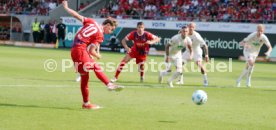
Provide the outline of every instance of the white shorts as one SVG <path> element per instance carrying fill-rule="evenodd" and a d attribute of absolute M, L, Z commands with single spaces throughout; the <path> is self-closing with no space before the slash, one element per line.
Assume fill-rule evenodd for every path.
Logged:
<path fill-rule="evenodd" d="M 243 52 L 246 62 L 250 60 L 254 61 L 254 63 L 258 55 L 254 53 L 244 52 Z"/>
<path fill-rule="evenodd" d="M 166 71 L 170 71 L 171 69 L 171 65 L 170 63 L 171 63 L 174 64 L 175 68 L 176 66 L 176 71 L 180 73 L 182 73 L 183 67 L 182 61 L 182 57 L 180 56 L 176 57 L 170 57 L 170 61 L 171 62 L 166 65 Z"/>
<path fill-rule="evenodd" d="M 193 59 L 196 63 L 198 61 L 202 61 L 202 53 L 198 52 L 194 52 L 193 57 Z M 183 62 L 187 63 L 190 56 L 190 53 L 187 51 L 185 51 L 182 56 Z"/>

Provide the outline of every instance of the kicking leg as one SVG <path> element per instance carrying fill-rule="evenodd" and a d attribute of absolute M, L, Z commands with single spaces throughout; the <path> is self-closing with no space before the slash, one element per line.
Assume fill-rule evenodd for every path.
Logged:
<path fill-rule="evenodd" d="M 159 73 L 158 82 L 161 83 L 162 83 L 163 79 L 163 75 L 164 76 L 168 75 L 171 71 L 171 63 L 169 62 L 165 62 L 166 68 L 164 71 L 160 71 Z"/>

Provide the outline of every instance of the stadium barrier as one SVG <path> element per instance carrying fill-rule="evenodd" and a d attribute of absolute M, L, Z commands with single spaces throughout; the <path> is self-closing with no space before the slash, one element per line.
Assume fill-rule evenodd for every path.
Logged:
<path fill-rule="evenodd" d="M 239 42 L 247 36 L 252 32 L 256 30 L 256 24 L 240 23 L 220 23 L 200 22 L 196 22 L 197 26 L 197 30 L 205 40 L 209 47 L 209 55 L 212 57 L 226 57 L 237 58 L 242 55 L 242 47 L 239 46 Z M 165 44 L 167 44 L 172 36 L 178 33 L 179 29 L 184 25 L 188 24 L 188 22 L 176 21 L 166 21 L 146 20 L 142 20 L 145 24 L 146 30 L 160 37 L 161 37 L 161 41 L 156 44 L 151 46 L 152 52 L 149 54 L 156 55 L 164 55 Z M 118 20 L 119 26 L 114 32 L 114 34 L 109 35 L 105 35 L 105 40 L 102 44 L 105 50 L 111 50 L 109 45 L 111 35 L 115 35 L 120 42 L 127 34 L 135 29 L 136 25 L 139 20 Z M 77 31 L 79 30 L 82 24 L 81 22 L 73 18 L 69 17 L 64 17 L 63 21 L 67 26 L 66 35 L 67 33 L 66 40 L 66 45 L 71 47 L 71 44 Z M 268 37 L 273 47 L 276 41 L 276 25 L 267 24 L 265 25 L 266 29 L 265 33 Z M 262 56 L 266 50 L 266 46 L 261 49 L 260 55 Z M 117 51 L 120 51 L 122 47 L 119 44 Z M 105 19 L 96 19 L 100 23 Z M 129 42 L 127 43 L 130 45 L 133 43 Z"/>
<path fill-rule="evenodd" d="M 42 48 L 54 48 L 56 47 L 55 44 L 51 44 L 39 43 L 28 42 L 14 41 L 1 41 L 0 39 L 0 45 L 7 45 L 14 46 L 27 47 Z"/>

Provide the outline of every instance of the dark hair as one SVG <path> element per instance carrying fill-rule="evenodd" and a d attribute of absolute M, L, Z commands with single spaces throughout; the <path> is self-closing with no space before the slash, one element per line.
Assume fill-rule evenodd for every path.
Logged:
<path fill-rule="evenodd" d="M 137 27 L 141 25 L 145 25 L 144 24 L 143 22 L 138 22 L 137 25 Z"/>
<path fill-rule="evenodd" d="M 186 25 L 182 26 L 181 29 L 184 29 L 189 27 Z"/>
<path fill-rule="evenodd" d="M 117 27 L 118 25 L 118 24 L 117 20 L 109 16 L 109 17 L 106 18 L 110 20 L 113 22 L 113 26 Z"/>
<path fill-rule="evenodd" d="M 114 26 L 114 24 L 112 20 L 108 19 L 107 19 L 101 24 L 105 25 L 110 24 L 112 26 Z"/>

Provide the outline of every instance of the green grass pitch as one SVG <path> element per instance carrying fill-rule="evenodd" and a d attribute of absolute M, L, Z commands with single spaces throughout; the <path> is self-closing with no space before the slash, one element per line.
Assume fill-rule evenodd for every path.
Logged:
<path fill-rule="evenodd" d="M 62 59 L 70 59 L 70 49 L 41 49 L 0 46 L 0 130 L 49 130 L 53 129 L 60 130 L 76 129 L 105 130 L 173 130 L 196 129 L 208 129 L 212 130 L 217 129 L 229 130 L 240 129 L 265 129 L 269 130 L 276 129 L 276 65 L 272 63 L 257 63 L 254 70 L 252 78 L 252 88 L 245 88 L 243 79 L 241 88 L 235 88 L 235 81 L 244 67 L 245 63 L 233 59 L 233 72 L 212 72 L 208 73 L 209 83 L 209 88 L 202 87 L 202 77 L 200 73 L 184 72 L 185 85 L 181 86 L 175 85 L 175 88 L 167 88 L 165 83 L 161 84 L 157 84 L 158 73 L 150 71 L 146 72 L 146 76 L 145 83 L 139 83 L 139 74 L 136 70 L 133 73 L 127 72 L 121 74 L 119 84 L 126 87 L 122 92 L 109 92 L 101 82 L 95 77 L 94 73 L 90 73 L 90 98 L 92 102 L 101 105 L 104 109 L 94 110 L 85 110 L 81 109 L 82 101 L 81 94 L 78 83 L 74 81 L 76 75 L 73 68 L 66 69 L 66 72 L 61 72 L 61 63 Z M 208 96 L 208 100 L 206 104 L 199 106 L 192 103 L 191 98 L 192 93 L 197 89 L 201 89 L 207 92 Z M 110 61 L 119 63 L 124 55 L 116 53 L 102 52 L 103 57 L 101 61 L 104 62 Z M 58 67 L 55 72 L 45 72 L 43 62 L 48 59 L 53 59 L 57 61 Z M 147 59 L 153 59 L 159 62 L 163 62 L 163 57 L 151 56 Z M 228 59 L 215 59 L 215 63 L 228 61 Z M 114 72 L 107 73 L 109 78 L 113 78 Z"/>

